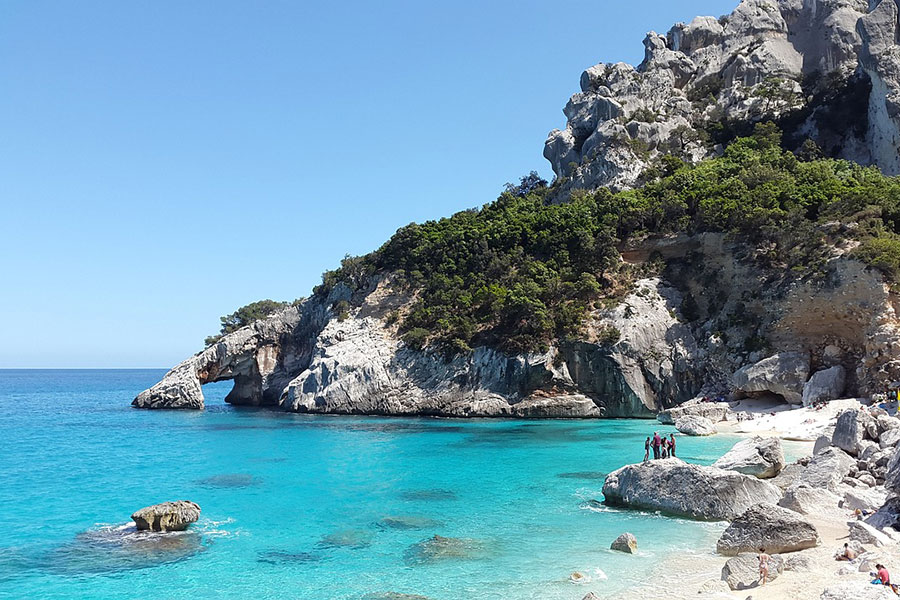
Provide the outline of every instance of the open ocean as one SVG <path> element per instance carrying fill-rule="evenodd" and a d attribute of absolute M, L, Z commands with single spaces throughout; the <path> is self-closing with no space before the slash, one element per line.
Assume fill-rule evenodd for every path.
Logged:
<path fill-rule="evenodd" d="M 723 526 L 597 506 L 605 473 L 643 458 L 643 439 L 655 430 L 674 431 L 653 421 L 623 420 L 555 421 L 423 419 L 297 415 L 262 409 L 234 408 L 222 402 L 230 383 L 207 385 L 205 411 L 147 411 L 130 408 L 132 397 L 161 378 L 164 370 L 0 370 L 0 598 L 197 599 L 216 598 L 379 599 L 391 593 L 415 594 L 435 600 L 580 600 L 590 590 L 603 597 L 640 582 L 671 552 L 710 552 Z M 150 538 L 130 532 L 130 513 L 151 503 L 189 498 L 202 506 L 202 518 L 187 532 Z M 722 435 L 704 439 L 679 437 L 679 457 L 708 465 L 737 440 Z M 625 530 L 636 534 L 641 552 L 636 557 L 610 552 L 609 543 Z M 576 569 L 592 578 L 587 585 L 575 585 L 567 579 Z M 442 544 L 421 543 L 436 535 L 460 539 Z"/>

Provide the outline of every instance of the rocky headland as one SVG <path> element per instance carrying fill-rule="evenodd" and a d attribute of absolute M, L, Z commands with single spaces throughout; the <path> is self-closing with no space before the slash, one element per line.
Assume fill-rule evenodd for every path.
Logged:
<path fill-rule="evenodd" d="M 820 156 L 842 158 L 897 174 L 900 77 L 898 6 L 894 0 L 743 0 L 731 15 L 676 24 L 666 35 L 648 34 L 641 65 L 599 64 L 583 72 L 580 91 L 566 105 L 567 128 L 551 132 L 544 151 L 558 177 L 549 187 L 525 178 L 490 208 L 403 230 L 375 254 L 347 261 L 308 297 L 217 338 L 134 399 L 134 407 L 203 409 L 203 383 L 233 380 L 227 403 L 314 413 L 472 417 L 652 417 L 697 397 L 771 397 L 791 406 L 876 393 L 900 378 L 900 336 L 886 238 L 869 239 L 875 227 L 892 227 L 884 200 L 876 223 L 870 209 L 841 208 L 849 200 L 826 185 L 792 191 L 756 226 L 750 213 L 728 217 L 729 227 L 714 222 L 723 215 L 690 200 L 668 219 L 653 221 L 627 207 L 633 196 L 611 195 L 608 189 L 654 190 L 663 184 L 696 195 L 706 188 L 690 179 L 691 166 L 723 159 L 739 166 L 757 159 L 729 157 L 729 144 L 761 122 L 775 122 L 782 130 L 781 145 L 805 161 Z M 491 246 L 500 235 L 480 233 L 464 237 L 479 256 L 464 268 L 454 266 L 449 243 L 428 248 L 421 231 L 492 219 L 518 202 L 543 212 L 614 206 L 599 221 L 619 220 L 613 230 L 561 231 L 562 241 L 548 250 L 540 240 Z M 764 196 L 781 177 L 772 166 L 802 180 L 794 155 L 787 151 L 725 186 L 760 186 L 750 197 Z M 817 209 L 806 205 L 806 225 L 792 222 L 796 194 L 829 195 Z M 516 268 L 508 285 L 491 272 L 506 263 L 528 263 L 527 281 Z M 821 166 L 842 182 L 844 163 L 824 161 Z M 413 261 L 423 247 L 438 255 L 427 267 Z M 763 142 L 749 140 L 740 151 L 765 152 Z M 485 285 L 465 289 L 470 274 L 484 278 Z M 652 213 L 674 210 L 656 196 L 646 196 L 661 205 Z"/>

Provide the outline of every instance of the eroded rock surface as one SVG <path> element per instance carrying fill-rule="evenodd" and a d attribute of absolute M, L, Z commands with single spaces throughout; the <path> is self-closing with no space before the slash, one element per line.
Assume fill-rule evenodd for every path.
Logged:
<path fill-rule="evenodd" d="M 785 468 L 785 458 L 780 439 L 775 437 L 764 438 L 759 436 L 754 436 L 738 443 L 730 450 L 713 464 L 714 467 L 735 471 L 763 479 L 775 477 Z"/>
<path fill-rule="evenodd" d="M 760 503 L 751 507 L 732 522 L 717 542 L 717 553 L 729 556 L 734 556 L 742 552 L 754 552 L 764 547 L 768 553 L 781 553 L 792 552 L 814 547 L 819 544 L 819 534 L 811 523 L 793 511 L 768 503 Z"/>
<path fill-rule="evenodd" d="M 606 502 L 611 505 L 650 510 L 658 510 L 672 515 L 711 520 L 731 520 L 743 513 L 751 506 L 762 501 L 776 503 L 781 497 L 781 490 L 769 483 L 737 472 L 685 463 L 675 458 L 639 464 L 627 465 L 610 474 L 604 483 L 603 492 Z"/>
<path fill-rule="evenodd" d="M 192 523 L 198 521 L 201 510 L 198 504 L 190 501 L 181 500 L 173 502 L 165 502 L 140 509 L 131 515 L 139 531 L 147 530 L 152 531 L 183 531 Z"/>

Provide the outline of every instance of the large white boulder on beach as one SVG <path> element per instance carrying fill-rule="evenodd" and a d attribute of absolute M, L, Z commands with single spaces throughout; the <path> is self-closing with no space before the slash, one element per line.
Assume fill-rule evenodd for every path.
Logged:
<path fill-rule="evenodd" d="M 896 447 L 899 442 L 900 444 L 900 429 L 896 428 L 892 429 L 889 429 L 883 432 L 879 436 L 879 447 L 883 449 Z"/>
<path fill-rule="evenodd" d="M 814 515 L 821 516 L 829 514 L 837 515 L 839 511 L 840 496 L 826 489 L 809 487 L 805 484 L 788 488 L 778 505 L 802 515 Z"/>
<path fill-rule="evenodd" d="M 897 596 L 893 593 L 889 587 L 883 586 L 873 585 L 867 582 L 858 582 L 844 582 L 826 588 L 820 596 L 820 600 L 897 600 Z"/>
<path fill-rule="evenodd" d="M 858 487 L 847 489 L 843 495 L 843 508 L 853 511 L 857 509 L 870 512 L 874 512 L 884 505 L 887 499 L 887 492 L 881 487 L 872 487 L 870 488 Z"/>
<path fill-rule="evenodd" d="M 802 402 L 804 406 L 809 406 L 817 402 L 837 399 L 841 397 L 844 391 L 845 386 L 846 374 L 845 370 L 840 364 L 827 369 L 821 370 L 812 375 L 803 387 Z"/>
<path fill-rule="evenodd" d="M 824 488 L 836 492 L 842 481 L 849 473 L 857 461 L 839 448 L 831 446 L 812 457 L 806 467 L 797 477 L 791 487 L 806 485 L 813 488 Z"/>
<path fill-rule="evenodd" d="M 848 409 L 839 413 L 832 439 L 833 445 L 855 456 L 861 450 L 860 446 L 864 439 L 868 429 L 876 426 L 873 418 L 863 410 Z"/>
<path fill-rule="evenodd" d="M 891 544 L 892 539 L 874 527 L 862 521 L 852 521 L 848 523 L 850 539 L 858 542 L 862 544 L 878 547 L 883 547 Z"/>
<path fill-rule="evenodd" d="M 706 418 L 715 423 L 725 420 L 731 411 L 728 404 L 723 402 L 704 402 L 695 399 L 673 408 L 661 411 L 657 416 L 657 420 L 664 424 L 674 425 L 677 420 L 683 417 L 690 416 L 697 416 Z"/>
<path fill-rule="evenodd" d="M 733 556 L 743 552 L 753 552 L 760 548 L 764 548 L 771 553 L 779 553 L 792 552 L 814 547 L 819 544 L 819 536 L 815 527 L 808 521 L 793 511 L 768 503 L 762 503 L 752 506 L 729 525 L 717 542 L 717 552 L 724 555 Z"/>
<path fill-rule="evenodd" d="M 731 590 L 745 590 L 756 586 L 760 580 L 758 555 L 754 553 L 742 553 L 728 560 L 723 567 L 721 573 L 722 580 L 726 582 Z M 770 555 L 768 582 L 776 579 L 784 570 L 782 557 L 775 555 Z"/>
<path fill-rule="evenodd" d="M 809 354 L 802 352 L 782 352 L 740 369 L 732 375 L 732 383 L 737 393 L 745 395 L 756 394 L 768 392 L 782 397 L 791 404 L 801 404 L 803 387 L 809 377 Z"/>
<path fill-rule="evenodd" d="M 723 456 L 714 463 L 713 467 L 736 471 L 762 479 L 775 477 L 785 468 L 785 457 L 780 439 L 776 437 L 764 438 L 760 436 L 755 436 L 737 443 Z"/>
<path fill-rule="evenodd" d="M 199 505 L 190 501 L 183 500 L 172 502 L 166 502 L 142 508 L 131 515 L 136 525 L 138 530 L 163 531 L 181 531 L 185 529 L 192 523 L 198 521 L 201 510 Z"/>
<path fill-rule="evenodd" d="M 768 482 L 732 471 L 686 463 L 676 458 L 624 466 L 608 475 L 603 487 L 606 502 L 610 505 L 649 510 L 657 510 L 676 516 L 710 520 L 732 520 L 744 512 L 751 506 L 761 501 L 775 503 L 781 498 L 781 490 Z"/>
<path fill-rule="evenodd" d="M 693 436 L 706 436 L 715 434 L 717 431 L 714 423 L 705 417 L 695 416 L 687 416 L 679 418 L 675 423 L 675 426 L 678 431 L 686 435 Z"/>

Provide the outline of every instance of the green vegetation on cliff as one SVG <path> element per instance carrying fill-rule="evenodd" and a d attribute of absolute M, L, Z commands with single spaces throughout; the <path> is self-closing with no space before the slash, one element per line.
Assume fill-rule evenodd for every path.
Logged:
<path fill-rule="evenodd" d="M 221 325 L 220 333 L 216 335 L 207 337 L 204 342 L 208 346 L 214 344 L 225 335 L 232 332 L 253 322 L 266 317 L 290 304 L 286 302 L 280 302 L 267 299 L 254 302 L 240 308 L 231 314 L 220 317 Z"/>
<path fill-rule="evenodd" d="M 433 346 L 450 355 L 482 343 L 513 351 L 539 350 L 553 340 L 577 335 L 591 306 L 622 293 L 636 273 L 621 261 L 618 250 L 622 243 L 653 235 L 723 231 L 746 243 L 756 259 L 773 268 L 791 269 L 797 276 L 814 276 L 832 251 L 832 245 L 850 238 L 861 242 L 854 255 L 893 278 L 900 276 L 900 183 L 875 169 L 834 159 L 815 159 L 807 147 L 801 158 L 781 148 L 781 133 L 773 124 L 758 125 L 752 136 L 733 140 L 722 156 L 691 166 L 670 155 L 645 174 L 643 187 L 614 194 L 605 188 L 595 192 L 576 192 L 568 203 L 550 204 L 554 189 L 532 174 L 508 189 L 493 203 L 446 218 L 403 227 L 377 251 L 363 257 L 345 258 L 340 269 L 326 272 L 315 293 L 323 295 L 340 282 L 360 291 L 373 273 L 395 273 L 395 283 L 417 294 L 413 308 L 399 322 L 405 340 L 414 347 Z"/>

